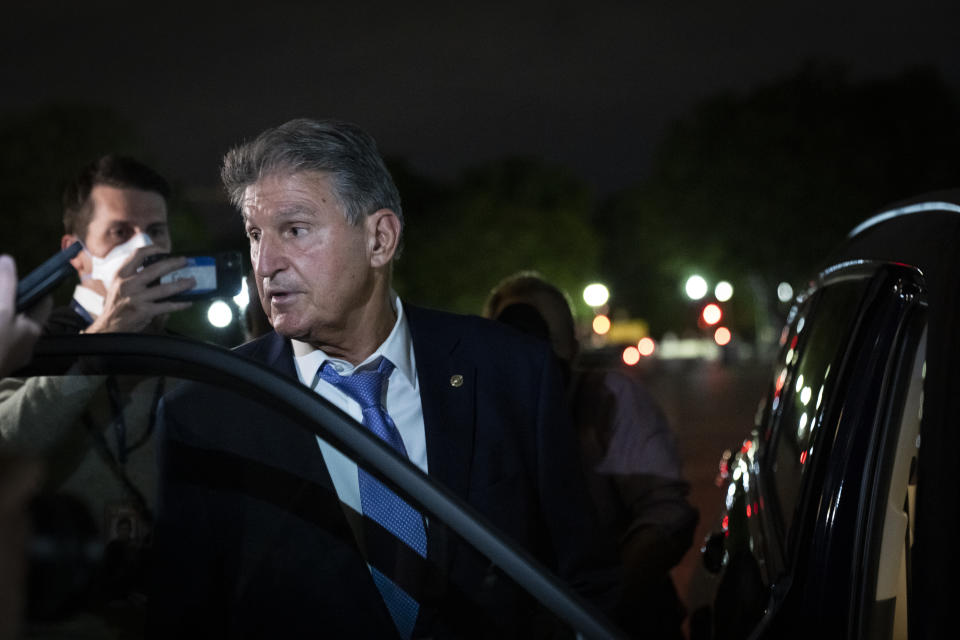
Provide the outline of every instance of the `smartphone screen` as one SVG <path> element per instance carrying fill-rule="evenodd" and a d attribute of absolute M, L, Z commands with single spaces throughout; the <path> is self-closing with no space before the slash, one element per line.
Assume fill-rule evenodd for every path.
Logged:
<path fill-rule="evenodd" d="M 187 256 L 187 266 L 160 277 L 160 283 L 164 284 L 192 277 L 196 280 L 196 285 L 191 289 L 180 295 L 201 296 L 217 291 L 217 270 L 216 259 L 212 256 Z"/>
<path fill-rule="evenodd" d="M 240 290 L 243 277 L 243 261 L 240 253 L 235 251 L 227 251 L 210 254 L 174 254 L 185 257 L 187 265 L 153 281 L 150 286 L 165 283 L 169 283 L 191 277 L 196 280 L 195 287 L 170 297 L 166 300 L 181 301 L 189 301 L 206 298 L 235 296 Z M 146 266 L 169 257 L 169 254 L 155 254 L 146 257 L 143 264 Z"/>

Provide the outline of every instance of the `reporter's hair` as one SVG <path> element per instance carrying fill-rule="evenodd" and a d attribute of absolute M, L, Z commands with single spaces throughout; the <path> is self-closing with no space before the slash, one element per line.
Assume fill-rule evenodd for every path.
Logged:
<path fill-rule="evenodd" d="M 151 168 L 132 157 L 114 154 L 109 154 L 99 157 L 83 167 L 71 182 L 66 187 L 62 196 L 64 232 L 84 239 L 94 211 L 89 199 L 93 188 L 98 185 L 142 190 L 157 193 L 167 201 L 171 194 L 170 185 L 162 176 Z"/>
<path fill-rule="evenodd" d="M 504 321 L 503 315 L 505 311 L 515 314 L 523 313 L 524 309 L 516 309 L 518 305 L 528 306 L 538 313 L 546 325 L 550 341 L 558 355 L 563 359 L 572 359 L 577 349 L 576 328 L 572 311 L 573 307 L 571 300 L 561 289 L 548 281 L 539 272 L 529 270 L 517 272 L 503 279 L 493 288 L 483 306 L 482 315 L 487 318 Z M 514 315 L 518 322 L 523 320 Z M 528 322 L 528 327 L 533 325 Z"/>
<path fill-rule="evenodd" d="M 483 307 L 482 316 L 493 319 L 502 309 L 504 301 L 511 297 L 528 298 L 541 293 L 548 298 L 565 314 L 570 314 L 572 324 L 572 304 L 566 293 L 548 281 L 538 272 L 534 270 L 522 270 L 504 278 L 491 290 Z"/>
<path fill-rule="evenodd" d="M 304 171 L 322 172 L 330 176 L 332 189 L 350 225 L 358 225 L 370 214 L 382 208 L 393 210 L 403 227 L 403 217 L 399 192 L 371 136 L 355 124 L 333 119 L 319 120 L 300 118 L 266 130 L 254 139 L 230 150 L 225 156 L 221 170 L 221 178 L 231 201 L 239 210 L 247 187 L 271 175 L 291 175 Z"/>

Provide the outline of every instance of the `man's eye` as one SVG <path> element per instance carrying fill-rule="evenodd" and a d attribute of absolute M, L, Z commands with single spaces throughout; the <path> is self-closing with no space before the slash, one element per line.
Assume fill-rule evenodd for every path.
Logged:
<path fill-rule="evenodd" d="M 307 233 L 307 229 L 304 227 L 291 227 L 289 231 L 290 235 L 297 237 L 305 235 Z"/>
<path fill-rule="evenodd" d="M 254 241 L 258 241 L 261 235 L 259 230 L 247 230 L 246 234 L 249 240 Z"/>

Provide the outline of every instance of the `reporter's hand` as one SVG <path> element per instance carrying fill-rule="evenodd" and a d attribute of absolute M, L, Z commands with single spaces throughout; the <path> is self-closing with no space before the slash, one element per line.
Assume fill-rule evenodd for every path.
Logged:
<path fill-rule="evenodd" d="M 170 283 L 148 286 L 152 282 L 186 265 L 186 257 L 174 257 L 156 262 L 138 271 L 147 256 L 166 252 L 159 247 L 151 245 L 136 250 L 120 268 L 105 296 L 103 311 L 84 333 L 141 332 L 158 316 L 189 308 L 192 303 L 167 301 L 163 299 L 190 289 L 196 284 L 195 278 L 187 278 Z"/>
<path fill-rule="evenodd" d="M 52 306 L 52 300 L 48 297 L 35 306 L 27 313 L 16 314 L 16 293 L 17 277 L 15 263 L 9 255 L 1 255 L 0 260 L 0 376 L 4 376 L 26 364 L 30 359 L 33 347 Z"/>

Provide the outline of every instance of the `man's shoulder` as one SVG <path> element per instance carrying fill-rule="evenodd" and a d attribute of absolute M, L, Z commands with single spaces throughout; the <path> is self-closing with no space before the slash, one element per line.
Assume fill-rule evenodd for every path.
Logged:
<path fill-rule="evenodd" d="M 407 315 L 411 333 L 416 341 L 418 337 L 431 340 L 444 339 L 456 340 L 463 346 L 472 346 L 488 354 L 495 354 L 497 350 L 508 349 L 514 354 L 521 353 L 535 354 L 550 350 L 546 342 L 527 335 L 505 324 L 474 315 L 460 314 L 421 307 L 404 302 L 404 311 Z"/>
<path fill-rule="evenodd" d="M 474 331 L 482 328 L 487 321 L 477 316 L 467 315 L 418 306 L 404 302 L 404 311 L 411 329 L 437 331 Z"/>
<path fill-rule="evenodd" d="M 242 356 L 263 362 L 267 362 L 272 361 L 284 347 L 285 340 L 275 332 L 271 330 L 265 334 L 233 348 L 232 351 L 237 354 Z"/>

